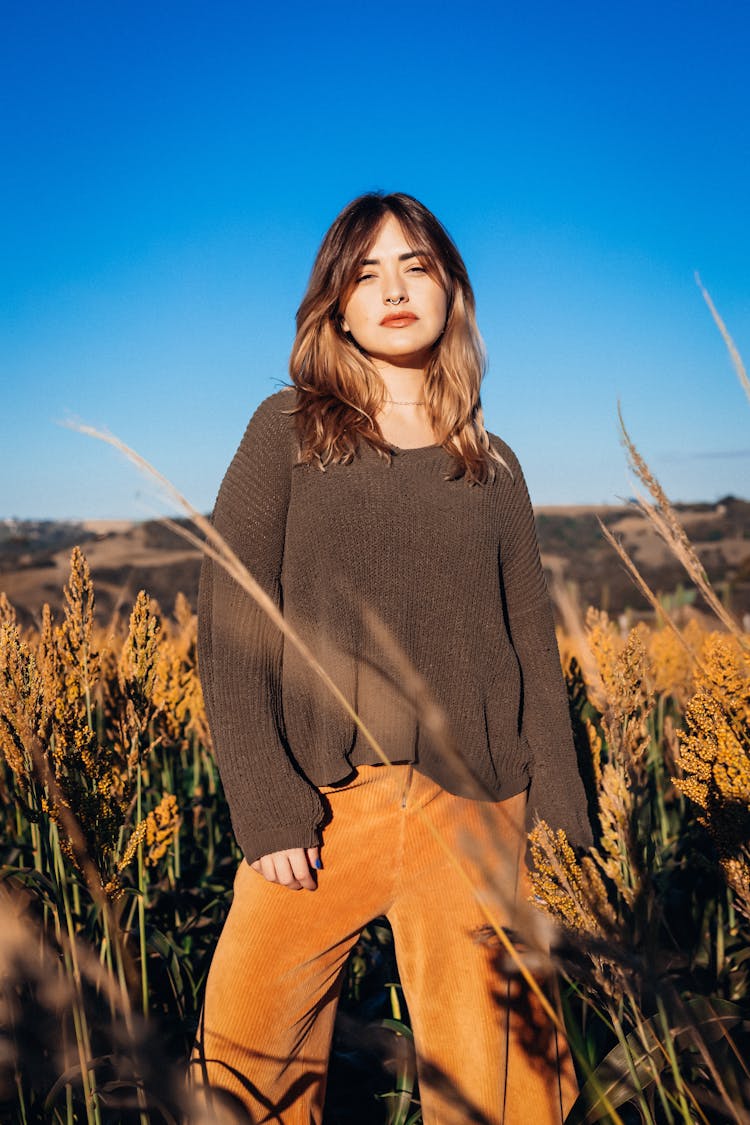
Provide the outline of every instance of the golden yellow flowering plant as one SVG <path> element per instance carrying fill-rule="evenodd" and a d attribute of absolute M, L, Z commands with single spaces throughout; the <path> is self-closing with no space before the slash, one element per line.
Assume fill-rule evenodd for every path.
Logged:
<path fill-rule="evenodd" d="M 675 785 L 700 811 L 698 821 L 708 829 L 717 848 L 721 865 L 743 908 L 747 910 L 750 900 L 750 865 L 747 848 L 750 841 L 750 657 L 732 635 L 713 633 L 706 638 L 702 647 L 702 665 L 696 676 L 696 692 L 688 704 L 685 716 L 685 729 L 678 732 L 678 763 L 682 773 L 673 779 Z"/>
<path fill-rule="evenodd" d="M 159 696 L 159 670 L 168 663 L 162 650 L 167 646 L 159 620 L 144 592 L 138 594 L 125 640 L 117 654 L 99 633 L 94 616 L 94 593 L 88 565 L 79 547 L 72 551 L 70 578 L 64 590 L 64 621 L 55 626 L 48 606 L 44 607 L 40 632 L 25 638 L 6 599 L 0 605 L 0 749 L 8 768 L 14 797 L 33 826 L 35 854 L 50 848 L 50 825 L 55 824 L 55 839 L 68 859 L 79 868 L 84 856 L 93 864 L 99 884 L 111 898 L 121 892 L 121 875 L 150 825 L 158 825 L 162 849 L 151 853 L 163 855 L 174 834 L 177 815 L 176 807 L 166 816 L 168 796 L 140 824 L 129 830 L 133 814 L 137 770 L 147 768 L 155 740 L 149 727 L 163 704 Z M 80 841 L 70 833 L 73 823 L 80 831 Z M 194 689 L 190 705 L 201 709 Z M 175 676 L 186 678 L 178 665 Z"/>

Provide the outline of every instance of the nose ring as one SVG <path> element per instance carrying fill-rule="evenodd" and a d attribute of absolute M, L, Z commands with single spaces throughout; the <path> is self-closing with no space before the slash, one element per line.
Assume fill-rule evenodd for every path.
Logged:
<path fill-rule="evenodd" d="M 386 298 L 386 303 L 399 304 L 404 299 L 400 296 L 396 298 Z"/>

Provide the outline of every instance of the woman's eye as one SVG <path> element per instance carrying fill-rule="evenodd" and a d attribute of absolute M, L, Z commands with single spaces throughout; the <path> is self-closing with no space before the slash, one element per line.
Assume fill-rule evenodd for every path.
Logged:
<path fill-rule="evenodd" d="M 423 267 L 419 266 L 410 267 L 408 272 L 413 272 L 424 273 L 427 271 Z"/>
<path fill-rule="evenodd" d="M 358 283 L 362 281 L 366 280 L 374 276 L 373 274 L 369 273 L 360 276 L 356 279 Z"/>

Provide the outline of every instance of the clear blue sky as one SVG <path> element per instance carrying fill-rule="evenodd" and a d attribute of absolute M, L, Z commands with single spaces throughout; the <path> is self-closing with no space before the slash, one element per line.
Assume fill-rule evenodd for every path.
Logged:
<path fill-rule="evenodd" d="M 468 264 L 491 362 L 482 397 L 487 423 L 517 450 L 536 504 L 614 502 L 633 491 L 616 423 L 618 396 L 632 436 L 674 500 L 714 500 L 726 493 L 749 496 L 750 409 L 692 276 L 698 269 L 747 360 L 750 356 L 750 100 L 747 70 L 750 10 L 745 0 L 590 2 L 349 4 L 157 0 L 1 0 L 0 355 L 4 391 L 0 515 L 41 518 L 143 517 L 158 503 L 141 477 L 111 450 L 57 424 L 70 415 L 113 431 L 158 465 L 201 509 L 208 509 L 253 407 L 285 381 L 295 313 L 321 236 L 340 208 L 357 193 L 374 188 L 410 191 L 434 210 L 452 233 Z"/>

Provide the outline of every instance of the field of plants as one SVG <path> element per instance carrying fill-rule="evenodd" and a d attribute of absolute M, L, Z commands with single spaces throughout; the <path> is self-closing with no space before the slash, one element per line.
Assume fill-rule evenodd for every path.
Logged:
<path fill-rule="evenodd" d="M 21 628 L 7 599 L 0 597 L 0 971 L 0 1120 L 23 1123 L 177 1122 L 190 1109 L 184 1074 L 198 1019 L 208 965 L 227 911 L 238 858 L 210 742 L 196 666 L 196 618 L 183 596 L 165 611 L 142 591 L 129 613 L 102 625 L 95 616 L 93 588 L 84 554 L 75 547 L 59 620 L 45 608 L 36 629 Z M 622 428 L 632 467 L 652 497 L 639 505 L 677 555 L 700 596 L 700 610 L 652 593 L 627 557 L 622 560 L 654 608 L 651 621 L 613 621 L 594 607 L 581 615 L 567 590 L 555 592 L 565 623 L 559 638 L 573 725 L 596 831 L 595 847 L 582 854 L 543 822 L 532 832 L 536 904 L 522 955 L 498 933 L 505 971 L 524 975 L 536 989 L 545 976 L 550 933 L 558 987 L 545 986 L 553 1018 L 563 1021 L 580 1077 L 581 1094 L 565 1124 L 750 1123 L 750 639 L 714 593 L 669 503 Z M 410 1032 L 387 923 L 379 918 L 368 927 L 348 964 L 332 1059 L 325 1121 L 414 1125 L 421 1120 Z M 208 550 L 222 555 L 207 525 Z M 258 593 L 250 577 L 239 575 L 251 596 Z"/>

